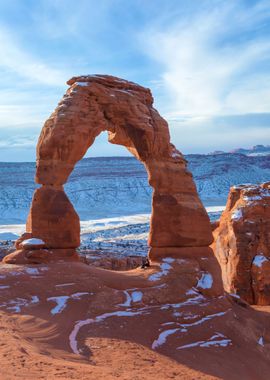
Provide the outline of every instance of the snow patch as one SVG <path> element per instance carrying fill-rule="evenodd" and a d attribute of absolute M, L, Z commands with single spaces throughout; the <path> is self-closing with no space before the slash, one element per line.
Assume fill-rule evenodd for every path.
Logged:
<path fill-rule="evenodd" d="M 126 307 L 130 307 L 131 305 L 132 298 L 131 297 L 129 293 L 127 292 L 129 291 L 124 290 L 126 291 L 123 291 L 126 297 L 126 301 L 123 303 L 118 305 L 121 306 Z"/>
<path fill-rule="evenodd" d="M 164 276 L 168 275 L 169 272 L 172 267 L 167 260 L 174 260 L 170 258 L 165 258 L 164 260 L 163 258 L 163 262 L 164 263 L 160 264 L 160 271 L 153 274 L 149 276 L 148 280 L 151 281 L 157 281 L 161 279 Z M 169 261 L 171 262 L 173 261 Z"/>
<path fill-rule="evenodd" d="M 178 303 L 170 304 L 166 304 L 162 306 L 161 305 L 161 310 L 167 309 L 171 307 L 176 308 L 180 308 L 184 306 L 193 305 L 197 305 L 205 301 L 205 297 L 202 295 L 200 294 L 195 297 L 191 298 L 190 298 L 185 301 Z"/>
<path fill-rule="evenodd" d="M 237 209 L 232 213 L 231 218 L 231 219 L 235 221 L 240 220 L 243 216 L 242 210 L 241 209 Z"/>
<path fill-rule="evenodd" d="M 35 238 L 32 238 L 24 240 L 21 244 L 22 246 L 33 245 L 45 245 L 45 242 L 41 239 Z"/>
<path fill-rule="evenodd" d="M 85 320 L 81 320 L 76 322 L 74 327 L 72 331 L 69 336 L 69 338 L 70 346 L 74 354 L 80 354 L 80 351 L 78 347 L 77 336 L 79 332 L 79 331 L 83 326 L 94 323 L 98 323 L 106 319 L 114 316 L 119 317 L 130 317 L 135 316 L 141 314 L 141 312 L 125 311 L 117 311 L 115 312 L 105 313 L 95 318 L 89 318 Z"/>
<path fill-rule="evenodd" d="M 256 255 L 253 260 L 252 264 L 258 267 L 262 267 L 262 265 L 265 261 L 266 262 L 270 260 L 261 254 L 257 255 Z"/>
<path fill-rule="evenodd" d="M 91 84 L 88 82 L 75 82 L 75 84 L 83 87 L 89 86 Z"/>
<path fill-rule="evenodd" d="M 159 336 L 153 343 L 152 345 L 152 349 L 154 350 L 159 347 L 165 343 L 168 337 L 169 336 L 180 330 L 182 330 L 178 328 L 174 328 L 176 329 L 171 329 L 163 331 Z"/>
<path fill-rule="evenodd" d="M 21 308 L 24 307 L 30 306 L 32 304 L 36 304 L 40 301 L 39 300 L 38 296 L 31 296 L 31 299 L 29 300 L 22 298 L 17 297 L 19 298 L 12 299 L 8 301 L 1 304 L 0 303 L 0 308 L 5 308 L 15 313 L 19 313 L 21 312 Z"/>
<path fill-rule="evenodd" d="M 72 300 L 73 299 L 80 299 L 82 296 L 91 294 L 91 295 L 94 293 L 84 292 L 78 292 L 71 295 Z"/>
<path fill-rule="evenodd" d="M 132 302 L 137 303 L 135 302 L 140 302 L 142 300 L 143 294 L 141 291 L 134 291 L 134 293 L 133 291 L 131 295 L 132 301 Z"/>
<path fill-rule="evenodd" d="M 210 289 L 212 287 L 213 281 L 212 275 L 209 273 L 203 273 L 197 284 L 197 287 L 203 289 Z"/>
<path fill-rule="evenodd" d="M 56 302 L 56 306 L 51 310 L 51 314 L 54 315 L 61 313 L 67 306 L 67 301 L 70 299 L 80 299 L 82 296 L 92 294 L 94 293 L 84 292 L 78 292 L 68 296 L 59 296 L 51 297 L 47 298 L 48 301 L 52 301 Z"/>
<path fill-rule="evenodd" d="M 53 315 L 61 313 L 66 307 L 67 300 L 69 299 L 69 296 L 57 296 L 55 297 L 51 297 L 47 298 L 48 301 L 52 301 L 56 302 L 56 306 L 51 310 L 51 314 Z"/>
<path fill-rule="evenodd" d="M 54 286 L 58 287 L 62 287 L 74 285 L 76 283 L 64 283 L 62 284 L 57 284 Z"/>
<path fill-rule="evenodd" d="M 262 335 L 258 340 L 258 344 L 264 347 L 264 339 Z"/>
<path fill-rule="evenodd" d="M 174 158 L 182 158 L 182 157 L 181 153 L 175 150 L 173 150 L 171 154 L 171 157 Z"/>
<path fill-rule="evenodd" d="M 186 290 L 186 295 L 196 295 L 199 293 L 193 288 L 191 290 L 190 288 L 187 292 Z"/>
<path fill-rule="evenodd" d="M 199 341 L 185 345 L 177 347 L 178 350 L 183 349 L 197 347 L 201 347 L 206 348 L 211 346 L 220 347 L 227 347 L 227 346 L 232 344 L 232 343 L 231 339 L 228 338 L 223 335 L 224 334 L 217 333 L 207 340 L 205 341 Z"/>
<path fill-rule="evenodd" d="M 196 326 L 201 324 L 214 318 L 223 316 L 224 315 L 228 312 L 226 310 L 225 312 L 221 312 L 213 314 L 208 315 L 204 317 L 199 320 L 192 323 L 186 324 L 181 324 L 182 327 L 187 327 L 185 328 Z"/>
<path fill-rule="evenodd" d="M 31 303 L 35 303 L 33 304 L 39 303 L 39 301 L 40 301 L 38 296 L 32 296 L 31 299 Z"/>
<path fill-rule="evenodd" d="M 235 298 L 240 299 L 240 296 L 234 293 L 229 293 L 229 295 Z"/>
<path fill-rule="evenodd" d="M 36 268 L 25 268 L 25 270 L 28 274 L 32 275 L 36 275 L 40 274 L 39 270 Z"/>

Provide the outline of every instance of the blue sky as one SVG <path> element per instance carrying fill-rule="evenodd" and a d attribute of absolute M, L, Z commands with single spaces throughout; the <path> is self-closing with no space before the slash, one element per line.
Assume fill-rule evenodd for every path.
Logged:
<path fill-rule="evenodd" d="M 233 0 L 78 0 L 0 0 L 0 72 L 1 76 L 0 99 L 0 161 L 35 161 L 35 145 L 43 123 L 53 110 L 67 88 L 65 82 L 72 76 L 82 74 L 107 73 L 134 81 L 151 89 L 155 98 L 155 106 L 169 123 L 173 143 L 184 153 L 201 153 L 217 150 L 228 150 L 238 147 L 246 147 L 258 144 L 270 144 L 270 0 L 251 1 Z M 91 156 L 120 155 L 128 154 L 125 149 L 106 143 L 106 135 L 101 135 L 87 154 Z"/>

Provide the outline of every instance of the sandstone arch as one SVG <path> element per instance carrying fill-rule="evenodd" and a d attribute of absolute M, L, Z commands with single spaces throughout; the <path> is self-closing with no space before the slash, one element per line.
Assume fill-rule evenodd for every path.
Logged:
<path fill-rule="evenodd" d="M 35 191 L 27 223 L 27 232 L 17 243 L 17 248 L 24 248 L 6 257 L 5 262 L 34 262 L 53 260 L 62 257 L 67 260 L 77 258 L 75 249 L 80 245 L 79 228 L 79 219 L 73 207 L 65 194 L 63 186 L 66 182 L 77 161 L 81 159 L 99 134 L 103 131 L 108 131 L 108 142 L 125 146 L 136 158 L 143 162 L 148 174 L 149 183 L 153 188 L 152 211 L 149 236 L 150 258 L 155 259 L 168 255 L 177 256 L 182 249 L 186 252 L 201 252 L 201 247 L 208 247 L 213 240 L 208 216 L 200 200 L 191 174 L 187 169 L 185 160 L 182 155 L 170 142 L 168 125 L 153 106 L 153 99 L 150 90 L 131 82 L 107 75 L 73 77 L 66 83 L 70 86 L 55 110 L 43 126 L 37 146 L 37 158 L 36 183 L 43 185 Z M 37 248 L 33 242 L 23 243 L 29 236 L 41 239 L 45 243 Z"/>

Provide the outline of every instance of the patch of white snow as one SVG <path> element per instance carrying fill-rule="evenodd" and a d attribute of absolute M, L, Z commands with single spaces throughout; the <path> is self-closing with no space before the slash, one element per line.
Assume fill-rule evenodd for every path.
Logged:
<path fill-rule="evenodd" d="M 209 273 L 203 273 L 197 284 L 197 287 L 203 289 L 210 289 L 212 287 L 213 281 L 212 275 Z"/>
<path fill-rule="evenodd" d="M 33 245 L 45 245 L 45 242 L 41 239 L 35 238 L 32 238 L 24 240 L 21 244 L 22 246 Z"/>
<path fill-rule="evenodd" d="M 258 267 L 262 267 L 262 264 L 265 262 L 269 261 L 269 259 L 262 255 L 256 255 L 253 260 L 252 264 Z"/>

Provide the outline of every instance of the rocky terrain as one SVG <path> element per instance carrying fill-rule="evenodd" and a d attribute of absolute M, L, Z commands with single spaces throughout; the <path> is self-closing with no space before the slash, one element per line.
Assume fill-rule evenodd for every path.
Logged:
<path fill-rule="evenodd" d="M 1 264 L 0 318 L 1 322 L 0 347 L 0 376 L 2 380 L 27 379 L 93 379 L 154 380 L 181 379 L 269 380 L 270 342 L 270 318 L 266 308 L 255 309 L 234 297 L 212 292 L 209 281 L 204 281 L 196 260 L 189 261 L 165 260 L 161 267 L 154 265 L 150 268 L 119 272 L 104 270 L 78 263 L 60 263 L 52 265 L 18 266 Z"/>
<path fill-rule="evenodd" d="M 170 142 L 167 123 L 152 106 L 153 100 L 150 90 L 119 78 L 98 75 L 72 78 L 68 83 L 70 87 L 42 129 L 37 148 L 37 164 L 35 181 L 42 186 L 35 190 L 26 223 L 26 230 L 16 241 L 13 251 L 4 257 L 0 266 L 0 315 L 2 332 L 0 338 L 0 375 L 4 380 L 23 379 L 117 379 L 228 379 L 265 380 L 269 378 L 270 340 L 270 321 L 269 306 L 251 306 L 246 302 L 269 305 L 269 263 L 269 184 L 235 186 L 230 192 L 225 210 L 220 219 L 212 224 L 200 199 L 191 173 L 183 156 Z M 83 259 L 78 253 L 80 245 L 80 220 L 63 187 L 75 165 L 83 156 L 101 130 L 108 130 L 110 142 L 126 146 L 146 167 L 149 183 L 153 189 L 148 246 L 148 257 L 139 262 L 137 257 L 126 256 L 120 261 L 111 253 L 96 261 L 95 252 L 87 252 Z M 98 222 L 95 233 L 107 224 Z M 118 220 L 118 229 L 121 222 L 125 235 L 126 224 Z M 144 226 L 136 234 L 145 235 Z M 226 166 L 221 164 L 221 171 L 226 172 Z M 250 287 L 252 298 L 248 298 Z"/>
<path fill-rule="evenodd" d="M 214 232 L 215 240 L 213 247 L 217 258 L 222 269 L 224 288 L 228 293 L 235 293 L 250 304 L 270 305 L 270 235 L 269 231 L 270 223 L 270 182 L 259 185 L 244 185 L 232 187 L 228 197 L 226 208 L 222 215 L 219 223 Z"/>

